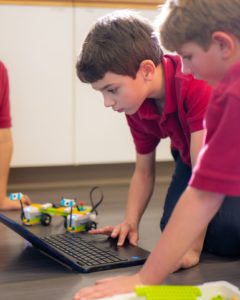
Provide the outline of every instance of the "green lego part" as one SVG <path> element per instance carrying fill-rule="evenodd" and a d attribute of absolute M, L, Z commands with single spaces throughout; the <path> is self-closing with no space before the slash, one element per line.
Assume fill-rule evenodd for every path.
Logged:
<path fill-rule="evenodd" d="M 28 219 L 24 218 L 22 219 L 23 223 L 23 224 L 28 225 L 33 225 L 41 223 L 41 219 L 40 217 L 36 217 L 34 218 Z"/>
<path fill-rule="evenodd" d="M 39 212 L 44 213 L 46 213 L 56 215 L 62 216 L 66 216 L 70 213 L 64 212 L 66 211 L 61 211 L 57 209 L 54 207 L 50 207 L 46 208 L 39 208 Z"/>
<path fill-rule="evenodd" d="M 224 300 L 224 299 L 221 295 L 217 295 L 219 296 L 216 296 L 210 299 L 213 300 Z"/>
<path fill-rule="evenodd" d="M 147 300 L 197 300 L 202 294 L 200 288 L 196 286 L 150 286 L 145 285 L 141 286 L 137 286 L 135 289 L 136 294 L 139 296 L 145 296 Z"/>

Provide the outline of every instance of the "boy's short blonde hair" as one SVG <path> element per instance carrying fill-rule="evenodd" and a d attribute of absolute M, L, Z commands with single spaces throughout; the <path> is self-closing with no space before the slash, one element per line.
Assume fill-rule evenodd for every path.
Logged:
<path fill-rule="evenodd" d="M 171 51 L 176 51 L 184 44 L 188 42 L 194 42 L 206 50 L 207 50 L 210 44 L 212 33 L 218 31 L 226 32 L 235 36 L 240 40 L 240 0 L 167 0 L 159 17 L 158 22 L 160 26 L 160 36 L 162 44 L 165 48 Z"/>

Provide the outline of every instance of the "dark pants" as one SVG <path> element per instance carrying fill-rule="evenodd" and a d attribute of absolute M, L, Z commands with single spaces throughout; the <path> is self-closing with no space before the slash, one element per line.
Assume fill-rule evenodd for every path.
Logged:
<path fill-rule="evenodd" d="M 240 197 L 233 197 L 227 196 L 224 200 L 223 204 L 216 215 L 209 224 L 204 244 L 204 251 L 206 251 L 218 255 L 232 257 L 240 256 Z M 174 152 L 173 154 L 176 165 L 174 173 L 165 199 L 164 210 L 160 225 L 162 231 L 164 229 L 176 204 L 186 187 L 191 176 L 191 168 L 187 165 L 183 163 L 178 153 Z"/>

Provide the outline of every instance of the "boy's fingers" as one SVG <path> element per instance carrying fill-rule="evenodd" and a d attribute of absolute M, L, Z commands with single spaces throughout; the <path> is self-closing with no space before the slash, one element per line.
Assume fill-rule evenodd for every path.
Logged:
<path fill-rule="evenodd" d="M 120 235 L 121 230 L 121 226 L 119 225 L 118 225 L 114 227 L 112 231 L 111 236 L 113 238 L 115 238 Z"/>
<path fill-rule="evenodd" d="M 135 236 L 129 236 L 129 241 L 131 245 L 136 246 L 137 246 L 138 242 L 138 238 L 137 235 L 133 235 Z"/>
<path fill-rule="evenodd" d="M 97 229 L 93 229 L 89 231 L 89 233 L 94 234 L 102 234 L 111 235 L 114 228 L 115 227 L 109 226 L 108 226 L 101 228 Z"/>
<path fill-rule="evenodd" d="M 28 205 L 30 205 L 32 202 L 28 196 L 26 195 L 24 195 L 23 198 L 23 204 Z"/>
<path fill-rule="evenodd" d="M 127 236 L 128 236 L 129 232 L 129 230 L 125 227 L 126 228 L 122 228 L 121 232 L 120 232 L 118 241 L 117 245 L 120 246 L 122 246 L 123 245 L 125 241 Z"/>

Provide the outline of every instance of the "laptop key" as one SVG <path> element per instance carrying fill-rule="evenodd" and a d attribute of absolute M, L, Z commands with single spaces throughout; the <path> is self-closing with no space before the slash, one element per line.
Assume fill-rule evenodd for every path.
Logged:
<path fill-rule="evenodd" d="M 79 261 L 76 262 L 80 265 L 86 265 L 90 266 L 98 264 L 114 263 L 127 261 L 127 259 L 116 256 L 116 253 L 113 254 L 111 251 L 102 250 L 94 245 L 89 243 L 78 236 L 79 237 L 75 237 L 67 233 L 65 234 L 61 234 L 54 236 L 48 236 L 41 239 L 46 240 L 55 247 L 68 255 L 73 257 Z"/>

